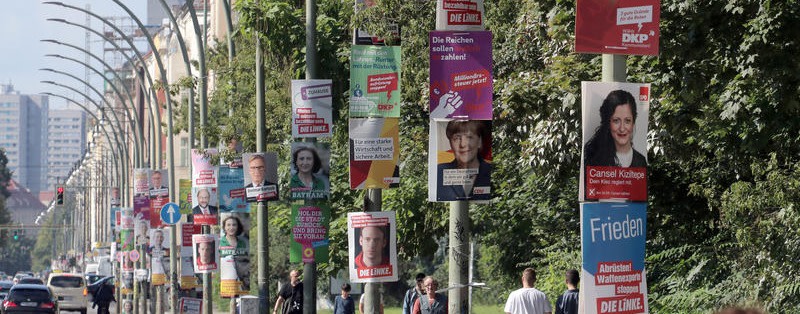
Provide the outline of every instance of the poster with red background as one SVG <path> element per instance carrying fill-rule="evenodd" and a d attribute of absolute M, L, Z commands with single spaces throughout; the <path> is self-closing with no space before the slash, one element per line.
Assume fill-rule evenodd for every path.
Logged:
<path fill-rule="evenodd" d="M 615 54 L 634 55 L 658 55 L 659 49 L 659 38 L 660 0 L 612 0 L 608 1 L 586 0 L 578 0 L 576 11 L 575 51 L 579 53 Z"/>

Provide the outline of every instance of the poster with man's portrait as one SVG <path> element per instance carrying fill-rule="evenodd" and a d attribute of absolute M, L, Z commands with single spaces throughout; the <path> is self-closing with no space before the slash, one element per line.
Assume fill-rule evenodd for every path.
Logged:
<path fill-rule="evenodd" d="M 192 220 L 194 224 L 205 225 L 212 225 L 217 224 L 217 217 L 219 212 L 218 207 L 217 188 L 213 187 L 193 187 L 192 208 Z"/>
<path fill-rule="evenodd" d="M 352 282 L 392 282 L 397 281 L 396 223 L 395 211 L 382 211 L 380 212 L 354 212 L 348 213 L 348 238 L 350 278 Z"/>
<path fill-rule="evenodd" d="M 111 189 L 110 187 L 110 201 L 111 207 L 117 207 L 121 206 L 120 189 L 116 187 L 112 187 Z"/>
<path fill-rule="evenodd" d="M 171 242 L 170 231 L 169 227 L 166 228 L 152 229 L 150 230 L 148 247 L 147 248 L 147 252 L 152 256 L 170 256 L 170 246 Z"/>
<path fill-rule="evenodd" d="M 400 179 L 398 162 L 400 153 L 399 138 L 399 118 L 350 118 L 349 123 L 349 138 L 350 189 L 369 189 L 373 188 L 382 189 L 399 187 Z"/>
<path fill-rule="evenodd" d="M 609 82 L 582 82 L 582 111 L 583 139 L 581 177 L 579 191 L 579 201 L 602 200 L 647 201 L 647 140 L 650 91 L 650 84 Z"/>
<path fill-rule="evenodd" d="M 243 154 L 242 160 L 245 171 L 244 175 L 245 189 L 247 201 L 251 202 L 277 200 L 279 196 L 277 168 L 277 154 L 272 152 L 262 153 L 249 153 Z"/>
<path fill-rule="evenodd" d="M 218 269 L 217 244 L 216 235 L 200 234 L 192 234 L 193 251 L 194 267 L 195 273 L 212 273 Z"/>
<path fill-rule="evenodd" d="M 492 140 L 491 131 L 492 121 L 486 120 L 437 120 L 430 121 L 431 129 L 429 145 L 429 201 L 437 202 L 454 201 L 469 201 L 488 202 L 492 197 L 491 181 L 492 163 Z"/>
<path fill-rule="evenodd" d="M 169 198 L 169 178 L 167 169 L 162 169 L 160 170 L 152 170 L 150 174 L 150 180 L 149 185 L 148 194 L 150 198 Z"/>
<path fill-rule="evenodd" d="M 329 195 L 330 185 L 329 181 L 330 165 L 330 145 L 324 143 L 294 142 L 292 146 L 291 164 L 290 195 L 291 200 L 322 199 L 327 199 Z"/>

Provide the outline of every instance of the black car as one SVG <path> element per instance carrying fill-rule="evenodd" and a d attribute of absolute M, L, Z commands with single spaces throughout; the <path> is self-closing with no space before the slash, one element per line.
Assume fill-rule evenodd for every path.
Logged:
<path fill-rule="evenodd" d="M 58 313 L 58 303 L 55 297 L 47 287 L 42 285 L 22 284 L 16 284 L 11 288 L 7 297 L 2 303 L 2 314 L 23 313 L 44 313 L 53 314 Z"/>
<path fill-rule="evenodd" d="M 4 281 L 0 281 L 0 302 L 4 299 L 8 293 L 10 289 L 14 284 L 12 281 L 2 280 Z"/>
<path fill-rule="evenodd" d="M 41 279 L 34 277 L 22 277 L 18 282 L 18 284 L 33 284 L 44 285 L 44 283 Z"/>

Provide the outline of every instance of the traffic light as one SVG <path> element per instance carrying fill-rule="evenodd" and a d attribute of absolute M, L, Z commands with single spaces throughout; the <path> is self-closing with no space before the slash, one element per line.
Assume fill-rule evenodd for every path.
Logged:
<path fill-rule="evenodd" d="M 18 240 L 19 239 L 19 235 L 17 230 L 14 230 L 13 233 L 13 238 L 14 240 Z"/>
<path fill-rule="evenodd" d="M 56 204 L 59 205 L 63 205 L 64 203 L 64 187 L 62 186 L 58 186 L 56 192 Z"/>

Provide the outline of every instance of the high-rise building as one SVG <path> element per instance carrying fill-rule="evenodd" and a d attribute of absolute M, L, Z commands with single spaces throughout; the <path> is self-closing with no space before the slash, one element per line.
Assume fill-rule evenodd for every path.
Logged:
<path fill-rule="evenodd" d="M 13 173 L 13 179 L 36 195 L 41 191 L 46 189 L 48 130 L 47 126 L 49 102 L 47 96 L 41 95 L 26 95 L 14 90 L 13 85 L 0 84 L 0 148 L 4 149 L 8 158 L 8 167 Z"/>
<path fill-rule="evenodd" d="M 49 119 L 48 128 L 49 130 L 47 189 L 53 191 L 58 181 L 63 182 L 71 169 L 75 164 L 83 155 L 86 148 L 87 126 L 86 113 L 81 110 L 51 110 L 49 113 Z"/>

